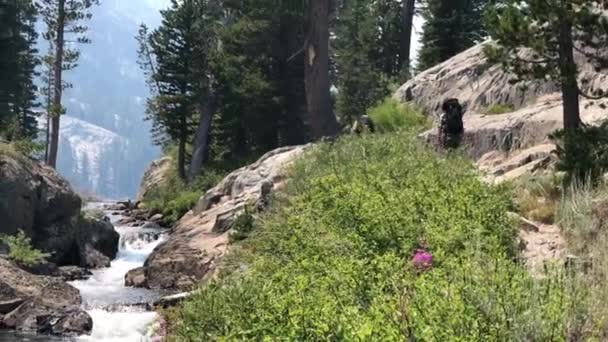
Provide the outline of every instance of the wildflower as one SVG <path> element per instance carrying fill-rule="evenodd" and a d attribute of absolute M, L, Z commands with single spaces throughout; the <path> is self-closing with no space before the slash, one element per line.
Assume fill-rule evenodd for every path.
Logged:
<path fill-rule="evenodd" d="M 417 249 L 412 259 L 412 262 L 415 268 L 419 271 L 426 271 L 430 269 L 433 265 L 433 257 L 431 253 L 423 249 Z"/>

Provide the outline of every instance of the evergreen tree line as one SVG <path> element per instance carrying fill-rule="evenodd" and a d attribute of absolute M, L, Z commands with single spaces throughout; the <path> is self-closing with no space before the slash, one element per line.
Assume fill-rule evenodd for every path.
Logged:
<path fill-rule="evenodd" d="M 320 0 L 298 1 L 276 0 L 226 0 L 218 1 L 196 0 L 172 1 L 170 7 L 162 12 L 162 24 L 152 32 L 143 24 L 138 35 L 140 64 L 146 75 L 153 94 L 147 103 L 147 116 L 152 121 L 154 137 L 159 145 L 177 147 L 178 173 L 182 179 L 192 181 L 209 163 L 238 160 L 258 155 L 279 146 L 297 144 L 336 135 L 386 96 L 390 85 L 403 82 L 413 73 L 410 57 L 413 18 L 417 14 L 423 15 L 426 21 L 420 55 L 420 68 L 427 68 L 453 56 L 480 41 L 485 33 L 482 22 L 483 2 L 479 0 L 450 2 L 435 0 Z"/>
<path fill-rule="evenodd" d="M 412 22 L 415 15 L 422 15 L 426 20 L 417 70 L 432 66 L 471 46 L 485 34 L 480 16 L 481 0 L 457 1 L 448 6 L 441 0 L 327 0 L 294 1 L 279 0 L 172 1 L 169 9 L 162 11 L 163 25 L 151 32 L 144 26 L 139 35 L 141 67 L 146 71 L 152 95 L 147 106 L 148 117 L 154 124 L 154 135 L 158 144 L 178 146 L 180 176 L 185 179 L 196 178 L 204 164 L 213 161 L 237 160 L 260 154 L 278 146 L 297 144 L 337 134 L 340 128 L 350 124 L 386 95 L 390 84 L 404 82 L 414 71 L 410 59 Z M 7 141 L 32 140 L 39 136 L 39 116 L 45 121 L 45 159 L 49 165 L 56 166 L 61 115 L 66 112 L 62 104 L 63 91 L 72 85 L 65 81 L 64 73 L 77 67 L 79 55 L 78 44 L 88 43 L 86 21 L 91 18 L 96 0 L 0 0 L 0 139 Z M 35 42 L 42 37 L 48 42 L 46 51 L 37 51 Z M 44 22 L 44 32 L 36 33 L 35 22 Z"/>

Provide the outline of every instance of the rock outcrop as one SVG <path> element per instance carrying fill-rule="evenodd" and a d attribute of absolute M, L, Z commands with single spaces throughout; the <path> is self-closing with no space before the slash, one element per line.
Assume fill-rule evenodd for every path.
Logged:
<path fill-rule="evenodd" d="M 152 189 L 161 185 L 167 180 L 169 172 L 171 171 L 172 163 L 172 157 L 163 157 L 163 158 L 153 161 L 145 172 L 144 176 L 143 176 L 137 198 L 138 201 L 142 201 L 149 193 Z"/>
<path fill-rule="evenodd" d="M 179 222 L 167 240 L 158 246 L 145 262 L 144 267 L 129 272 L 126 277 L 127 284 L 157 289 L 166 289 L 170 288 L 187 289 L 201 280 L 211 276 L 218 262 L 227 250 L 232 222 L 249 206 L 263 210 L 272 193 L 283 186 L 286 167 L 306 150 L 307 146 L 279 148 L 265 155 L 255 163 L 233 172 L 215 187 L 211 189 L 200 199 L 195 208 L 185 215 Z"/>
<path fill-rule="evenodd" d="M 81 199 L 72 189 L 67 181 L 57 174 L 55 170 L 24 157 L 7 149 L 0 150 L 0 223 L 0 234 L 12 235 L 22 229 L 31 238 L 34 246 L 50 254 L 50 261 L 60 265 L 76 265 L 93 268 L 106 266 L 117 253 L 119 235 L 110 223 L 86 217 L 81 214 Z M 93 250 L 100 253 L 107 260 L 101 261 Z"/>
<path fill-rule="evenodd" d="M 0 258 L 0 314 L 0 329 L 11 329 L 29 331 L 46 334 L 66 336 L 88 334 L 92 331 L 92 318 L 80 308 L 81 298 L 78 290 L 57 278 L 33 275 L 23 270 L 6 259 Z"/>
<path fill-rule="evenodd" d="M 491 65 L 485 56 L 483 50 L 486 42 L 477 45 L 430 69 L 420 73 L 400 87 L 393 97 L 401 102 L 414 102 L 428 113 L 435 116 L 439 115 L 442 102 L 449 98 L 457 98 L 466 105 L 468 112 L 483 114 L 485 109 L 489 106 L 497 104 L 511 105 L 516 110 L 538 102 L 539 98 L 545 95 L 557 93 L 560 89 L 554 83 L 542 80 L 523 82 L 512 84 L 513 75 L 504 72 L 500 65 Z M 603 71 L 598 73 L 593 66 L 584 62 L 584 58 L 577 54 L 576 59 L 579 66 L 579 78 L 586 81 L 581 83 L 584 90 L 591 93 L 595 90 L 608 88 L 608 74 Z"/>
<path fill-rule="evenodd" d="M 515 178 L 526 173 L 545 167 L 551 163 L 551 151 L 555 149 L 548 137 L 554 131 L 563 127 L 562 99 L 557 86 L 549 81 L 537 81 L 512 84 L 513 76 L 504 72 L 499 65 L 490 65 L 484 55 L 483 50 L 484 42 L 434 67 L 421 73 L 405 84 L 394 94 L 394 98 L 400 101 L 413 103 L 420 107 L 428 114 L 436 118 L 440 115 L 440 105 L 446 98 L 457 98 L 468 108 L 464 118 L 465 131 L 463 143 L 469 156 L 478 161 L 482 169 L 490 173 L 488 178 L 498 182 Z M 608 119 L 608 99 L 598 100 L 582 99 L 581 104 L 581 116 L 584 123 L 593 124 Z M 596 72 L 592 66 L 582 63 L 582 59 L 578 56 L 581 82 L 586 91 L 608 88 L 608 73 Z M 512 108 L 512 112 L 501 114 L 486 114 L 486 109 L 490 106 L 501 104 Z M 438 140 L 437 128 L 421 135 L 429 142 L 435 144 Z"/>

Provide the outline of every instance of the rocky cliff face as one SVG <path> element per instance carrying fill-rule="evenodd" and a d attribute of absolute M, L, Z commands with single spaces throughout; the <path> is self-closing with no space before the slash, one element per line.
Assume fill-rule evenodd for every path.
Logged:
<path fill-rule="evenodd" d="M 481 168 L 489 173 L 489 179 L 500 181 L 511 179 L 542 167 L 551 162 L 551 152 L 555 146 L 548 140 L 548 135 L 563 126 L 562 107 L 561 96 L 555 84 L 545 81 L 539 81 L 511 84 L 512 76 L 502 71 L 500 66 L 489 64 L 483 53 L 484 43 L 474 47 L 428 70 L 421 73 L 405 84 L 394 94 L 394 98 L 403 102 L 414 103 L 436 119 L 440 114 L 440 108 L 443 101 L 449 98 L 457 98 L 468 108 L 464 118 L 465 130 L 463 142 L 469 155 L 478 162 Z M 592 125 L 608 118 L 608 99 L 594 100 L 581 100 L 581 115 L 584 122 Z M 595 89 L 608 89 L 608 73 L 604 70 L 597 73 L 592 66 L 581 63 L 581 58 L 577 57 L 581 71 L 580 76 L 585 89 L 590 93 Z M 486 110 L 489 106 L 497 104 L 509 105 L 513 108 L 513 112 L 496 115 L 486 114 Z M 428 142 L 435 143 L 438 139 L 436 128 L 422 135 Z"/>
<path fill-rule="evenodd" d="M 211 275 L 228 248 L 232 222 L 249 206 L 262 210 L 265 207 L 270 195 L 284 184 L 286 167 L 306 150 L 306 146 L 280 148 L 268 153 L 255 163 L 231 173 L 219 184 L 207 192 L 199 201 L 195 208 L 183 217 L 165 242 L 158 246 L 146 261 L 144 267 L 127 273 L 126 280 L 127 285 L 154 288 L 169 288 L 186 289 Z"/>
<path fill-rule="evenodd" d="M 500 66 L 490 64 L 484 54 L 483 48 L 486 42 L 461 53 L 442 63 L 417 75 L 399 88 L 393 97 L 403 102 L 413 102 L 422 108 L 430 115 L 439 116 L 441 104 L 447 98 L 457 98 L 467 106 L 469 113 L 482 114 L 488 106 L 499 104 L 511 105 L 515 110 L 540 102 L 542 96 L 556 93 L 560 90 L 554 83 L 542 80 L 538 81 L 523 82 L 512 84 L 513 75 L 504 72 Z M 585 64 L 581 57 L 577 55 L 576 59 L 579 65 L 580 77 L 582 81 L 583 89 L 590 93 L 596 89 L 606 89 L 608 85 L 608 76 L 607 69 L 597 73 L 592 65 Z"/>
<path fill-rule="evenodd" d="M 171 170 L 172 164 L 172 157 L 163 157 L 163 158 L 153 161 L 150 165 L 146 170 L 142 179 L 137 198 L 138 202 L 139 201 L 143 200 L 154 188 L 162 185 L 166 182 L 168 174 Z"/>
<path fill-rule="evenodd" d="M 32 240 L 34 246 L 51 254 L 50 260 L 60 265 L 77 265 L 85 267 L 96 267 L 105 266 L 116 255 L 119 237 L 111 224 L 84 217 L 81 213 L 81 199 L 73 191 L 67 181 L 57 174 L 53 169 L 12 152 L 5 146 L 0 146 L 0 223 L 0 234 L 14 235 L 18 230 L 23 230 Z M 101 261 L 95 251 L 100 253 L 108 260 Z"/>

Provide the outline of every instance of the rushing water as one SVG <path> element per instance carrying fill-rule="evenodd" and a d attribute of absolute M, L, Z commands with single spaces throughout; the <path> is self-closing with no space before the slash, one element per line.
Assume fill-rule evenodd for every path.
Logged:
<path fill-rule="evenodd" d="M 93 275 L 88 279 L 69 283 L 80 290 L 83 301 L 83 306 L 93 319 L 93 330 L 91 336 L 85 336 L 73 339 L 54 339 L 47 336 L 35 336 L 0 333 L 0 342 L 17 341 L 76 341 L 99 342 L 143 342 L 150 341 L 148 328 L 156 318 L 156 314 L 143 308 L 140 304 L 152 302 L 159 297 L 158 293 L 144 289 L 128 288 L 124 286 L 124 276 L 129 270 L 142 266 L 146 258 L 164 238 L 158 230 L 117 226 L 116 230 L 120 235 L 120 243 L 117 258 L 111 262 L 111 267 L 93 271 Z M 107 213 L 114 223 L 121 217 Z M 100 208 L 102 204 L 90 204 L 88 208 Z"/>

